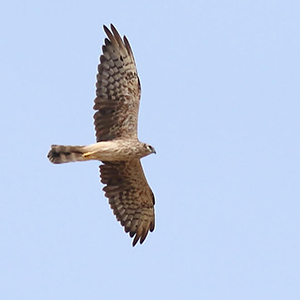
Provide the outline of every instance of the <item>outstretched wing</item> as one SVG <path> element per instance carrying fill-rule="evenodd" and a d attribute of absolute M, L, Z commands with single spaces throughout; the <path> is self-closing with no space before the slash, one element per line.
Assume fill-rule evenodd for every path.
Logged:
<path fill-rule="evenodd" d="M 133 138 L 137 137 L 137 123 L 139 104 L 141 89 L 133 54 L 129 43 L 125 35 L 123 40 L 113 25 L 111 23 L 111 32 L 105 25 L 104 28 L 108 38 L 105 39 L 105 44 L 102 48 L 103 53 L 100 57 L 100 62 L 98 69 L 96 88 L 96 95 L 94 108 L 97 112 L 94 115 L 94 122 L 96 133 L 97 142 L 123 138 Z"/>
<path fill-rule="evenodd" d="M 155 225 L 154 207 L 155 201 L 154 195 L 146 180 L 139 158 L 131 161 L 107 162 L 100 166 L 101 182 L 106 185 L 103 189 L 113 211 L 117 219 L 125 228 L 125 232 L 129 232 L 130 236 L 134 237 L 133 246 L 140 240 L 141 245 L 146 237 L 149 231 L 153 232 Z"/>

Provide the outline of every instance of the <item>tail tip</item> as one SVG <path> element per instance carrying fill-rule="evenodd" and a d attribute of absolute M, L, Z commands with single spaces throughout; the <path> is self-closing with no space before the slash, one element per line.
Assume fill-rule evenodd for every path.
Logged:
<path fill-rule="evenodd" d="M 55 145 L 51 146 L 51 150 L 48 152 L 47 157 L 48 158 L 50 162 L 55 163 L 59 163 L 60 155 L 60 153 L 59 153 L 52 148 L 54 148 L 53 146 Z"/>

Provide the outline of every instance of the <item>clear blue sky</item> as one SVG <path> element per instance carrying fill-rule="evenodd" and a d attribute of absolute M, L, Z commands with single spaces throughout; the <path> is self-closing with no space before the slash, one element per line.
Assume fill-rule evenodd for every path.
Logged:
<path fill-rule="evenodd" d="M 0 13 L 0 85 L 1 89 L 0 114 L 1 134 L 0 179 L 0 298 L 5 300 L 130 299 L 203 299 L 208 300 L 299 299 L 300 291 L 300 116 L 299 60 L 300 46 L 300 1 L 156 1 L 18 1 L 3 2 Z M 103 194 L 99 178 L 97 162 L 57 165 L 50 164 L 46 157 L 50 144 L 88 144 L 94 142 L 93 109 L 96 69 L 104 37 L 102 24 L 114 23 L 121 34 L 126 34 L 133 48 L 142 85 L 142 97 L 139 122 L 139 138 L 157 148 L 157 154 L 143 159 L 144 168 L 149 182 L 156 196 L 156 229 L 142 246 L 131 247 L 131 240 L 115 219 Z"/>

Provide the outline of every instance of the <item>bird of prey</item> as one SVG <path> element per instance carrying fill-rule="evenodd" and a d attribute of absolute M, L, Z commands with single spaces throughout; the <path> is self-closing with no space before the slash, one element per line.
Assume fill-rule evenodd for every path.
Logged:
<path fill-rule="evenodd" d="M 117 219 L 133 239 L 132 245 L 135 246 L 137 242 L 143 243 L 149 231 L 153 232 L 155 224 L 154 208 L 155 200 L 154 195 L 148 184 L 141 165 L 140 159 L 156 151 L 152 146 L 139 141 L 137 135 L 137 125 L 139 105 L 141 93 L 141 87 L 132 50 L 126 36 L 122 39 L 115 27 L 111 23 L 111 31 L 104 24 L 103 28 L 107 36 L 103 45 L 98 68 L 96 87 L 96 97 L 94 101 L 94 122 L 96 133 L 96 143 L 85 146 L 75 146 L 53 145 L 47 156 L 52 163 L 57 164 L 78 161 L 96 160 L 101 161 L 100 172 L 101 181 L 105 186 L 103 190 Z"/>

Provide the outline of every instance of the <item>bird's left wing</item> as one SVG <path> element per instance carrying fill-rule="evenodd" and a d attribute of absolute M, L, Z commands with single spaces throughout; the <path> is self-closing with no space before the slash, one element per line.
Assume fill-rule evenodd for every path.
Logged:
<path fill-rule="evenodd" d="M 140 98 L 141 90 L 133 53 L 127 38 L 122 39 L 115 27 L 111 24 L 111 32 L 105 25 L 104 28 L 108 38 L 105 39 L 105 45 L 102 47 L 103 53 L 100 58 L 100 62 L 98 69 L 96 88 L 96 96 L 94 108 L 96 112 L 94 115 L 94 123 L 96 132 L 97 142 L 116 139 L 131 138 L 137 138 L 137 122 Z"/>
<path fill-rule="evenodd" d="M 154 195 L 148 184 L 139 159 L 129 161 L 107 162 L 100 166 L 100 170 L 101 182 L 106 185 L 103 189 L 113 211 L 117 219 L 125 229 L 125 232 L 129 232 L 130 236 L 134 238 L 133 243 L 133 247 L 139 240 L 142 245 L 149 231 L 153 232 L 155 225 L 154 206 L 155 202 Z"/>

